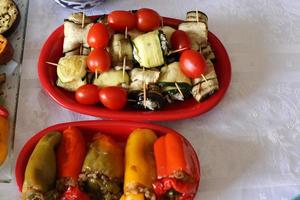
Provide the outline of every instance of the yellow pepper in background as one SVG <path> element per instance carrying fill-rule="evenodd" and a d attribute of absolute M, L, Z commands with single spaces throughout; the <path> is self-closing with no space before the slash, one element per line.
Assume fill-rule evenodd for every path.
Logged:
<path fill-rule="evenodd" d="M 148 129 L 135 129 L 130 135 L 127 141 L 125 152 L 125 166 L 124 189 L 124 196 L 120 199 L 129 200 L 138 200 L 151 199 L 153 195 L 152 184 L 156 179 L 156 170 L 153 149 L 154 142 L 156 141 L 157 137 L 153 131 Z"/>
<path fill-rule="evenodd" d="M 0 116 L 0 166 L 3 164 L 6 159 L 8 152 L 8 148 L 9 140 L 8 142 L 9 136 L 9 127 L 8 112 L 4 107 L 0 106 L 1 113 Z"/>

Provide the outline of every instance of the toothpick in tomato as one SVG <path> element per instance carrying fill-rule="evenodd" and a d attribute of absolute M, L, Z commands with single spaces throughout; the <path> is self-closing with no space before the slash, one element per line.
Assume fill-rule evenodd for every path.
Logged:
<path fill-rule="evenodd" d="M 88 56 L 87 61 L 87 65 L 90 71 L 94 73 L 97 72 L 97 73 L 102 72 L 108 71 L 110 69 L 111 65 L 111 57 L 109 53 L 106 50 L 102 49 L 93 49 Z"/>
<path fill-rule="evenodd" d="M 95 48 L 104 48 L 108 45 L 109 39 L 109 31 L 105 25 L 101 23 L 95 23 L 90 29 L 87 36 L 87 43 L 88 43 L 90 47 Z"/>
<path fill-rule="evenodd" d="M 171 39 L 171 43 L 172 47 L 174 50 L 185 49 L 191 49 L 191 44 L 190 40 L 188 36 L 185 31 L 179 30 L 177 30 L 172 34 Z"/>
<path fill-rule="evenodd" d="M 180 68 L 183 73 L 190 78 L 198 78 L 203 75 L 206 71 L 207 69 L 207 65 L 205 59 L 202 54 L 194 50 L 186 50 L 182 52 L 182 53 L 179 60 Z"/>
<path fill-rule="evenodd" d="M 151 9 L 147 8 L 141 8 L 143 9 L 139 9 L 136 13 L 137 19 L 137 27 L 140 31 L 147 32 L 151 31 L 159 27 L 161 23 L 161 16 L 155 11 Z"/>
<path fill-rule="evenodd" d="M 113 30 L 118 31 L 124 31 L 126 28 L 126 26 L 128 30 L 130 30 L 136 27 L 137 22 L 137 18 L 136 15 L 128 11 L 118 10 L 114 11 L 112 11 L 108 16 L 107 21 L 108 19 L 108 24 Z"/>

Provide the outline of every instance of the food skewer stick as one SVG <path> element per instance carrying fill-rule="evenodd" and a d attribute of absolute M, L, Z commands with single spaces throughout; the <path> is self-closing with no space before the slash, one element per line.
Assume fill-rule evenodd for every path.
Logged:
<path fill-rule="evenodd" d="M 147 96 L 146 91 L 146 86 L 147 86 L 145 81 L 144 80 L 143 88 L 144 100 L 143 105 L 144 103 L 144 108 L 146 108 L 146 100 Z"/>
<path fill-rule="evenodd" d="M 175 53 L 183 51 L 188 49 L 186 46 L 185 48 L 177 49 L 169 52 L 168 55 L 168 56 Z"/>
<path fill-rule="evenodd" d="M 85 18 L 85 14 L 83 10 L 82 15 L 82 30 L 84 27 L 85 22 L 84 24 Z"/>
<path fill-rule="evenodd" d="M 201 76 L 205 81 L 207 83 L 208 82 L 206 78 L 202 73 Z"/>
<path fill-rule="evenodd" d="M 51 62 L 46 62 L 46 64 L 49 64 L 53 66 L 58 66 L 60 64 Z"/>
<path fill-rule="evenodd" d="M 121 45 L 122 45 L 121 41 L 118 41 L 120 47 L 118 53 L 119 59 L 121 59 L 122 55 L 122 50 L 120 49 L 122 49 Z"/>
<path fill-rule="evenodd" d="M 177 83 L 176 81 L 175 84 L 175 85 L 181 96 L 184 98 L 184 96 L 182 92 Z"/>
<path fill-rule="evenodd" d="M 122 68 L 123 72 L 122 76 L 123 74 L 123 82 L 125 82 L 125 75 L 126 61 L 126 54 L 123 59 L 123 67 Z"/>
<path fill-rule="evenodd" d="M 198 24 L 199 20 L 199 16 L 198 9 L 196 9 L 196 21 Z"/>
<path fill-rule="evenodd" d="M 97 80 L 98 76 L 98 72 L 96 68 L 95 73 L 95 77 Z"/>
<path fill-rule="evenodd" d="M 125 39 L 127 39 L 128 31 L 128 29 L 126 25 L 125 32 Z"/>

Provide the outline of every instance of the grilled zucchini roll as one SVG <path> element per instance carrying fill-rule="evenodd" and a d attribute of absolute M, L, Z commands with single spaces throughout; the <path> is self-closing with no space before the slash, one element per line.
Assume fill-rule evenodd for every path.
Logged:
<path fill-rule="evenodd" d="M 68 91 L 74 92 L 80 87 L 83 85 L 87 84 L 87 81 L 85 77 L 82 79 L 77 79 L 73 81 L 69 82 L 64 82 L 66 83 L 62 82 L 58 77 L 56 84 L 59 87 L 63 88 Z"/>
<path fill-rule="evenodd" d="M 198 102 L 201 101 L 212 94 L 219 89 L 219 85 L 216 73 L 214 69 L 213 63 L 209 60 L 207 60 L 207 64 L 208 68 L 205 74 L 204 75 L 207 81 L 205 81 L 202 77 L 194 79 L 193 78 L 193 83 L 192 94 L 193 96 Z"/>
<path fill-rule="evenodd" d="M 80 12 L 81 13 L 76 13 L 72 14 L 69 18 L 65 20 L 64 25 L 64 34 L 63 53 L 65 53 L 65 55 L 77 55 L 81 54 L 84 55 L 88 55 L 90 51 L 89 46 L 87 43 L 87 35 L 89 30 L 92 26 L 93 25 L 92 21 L 88 16 L 84 16 L 84 24 L 82 29 L 83 14 Z"/>
<path fill-rule="evenodd" d="M 172 100 L 176 100 L 185 101 L 183 100 L 190 96 L 190 91 L 192 86 L 191 81 L 191 79 L 184 75 L 180 69 L 179 64 L 178 62 L 174 62 L 170 64 L 163 67 L 162 67 L 160 76 L 159 80 L 159 84 L 162 88 L 162 94 L 166 96 L 168 101 L 171 102 Z"/>
<path fill-rule="evenodd" d="M 133 39 L 133 55 L 135 60 L 139 63 L 141 67 L 149 68 L 156 67 L 163 65 L 165 62 L 164 58 L 168 53 L 168 42 L 165 35 L 164 34 L 161 30 L 154 30 L 156 31 L 149 32 L 141 35 Z"/>
<path fill-rule="evenodd" d="M 160 75 L 160 71 L 156 70 L 144 70 L 140 68 L 134 68 L 130 73 L 131 83 L 129 87 L 129 97 L 128 95 L 130 105 L 135 108 L 139 109 L 158 110 L 162 108 L 165 103 L 164 97 L 163 96 L 160 91 L 160 87 L 156 84 L 158 80 Z M 146 95 L 144 92 L 144 84 L 146 84 Z M 146 100 L 144 100 L 145 95 L 146 96 Z"/>
<path fill-rule="evenodd" d="M 123 78 L 123 71 L 119 70 L 111 69 L 109 71 L 101 73 L 98 77 L 94 79 L 93 84 L 94 84 L 100 87 L 115 86 L 121 86 L 128 87 L 129 83 L 129 77 L 126 71 Z"/>
<path fill-rule="evenodd" d="M 126 62 L 125 69 L 128 70 L 132 69 L 133 65 L 133 48 L 128 38 L 127 40 L 123 34 L 114 34 L 112 37 L 111 42 L 109 48 L 109 53 L 111 54 L 112 58 L 112 67 L 113 65 L 116 70 L 121 70 L 123 67 L 123 62 L 125 56 L 126 58 Z"/>

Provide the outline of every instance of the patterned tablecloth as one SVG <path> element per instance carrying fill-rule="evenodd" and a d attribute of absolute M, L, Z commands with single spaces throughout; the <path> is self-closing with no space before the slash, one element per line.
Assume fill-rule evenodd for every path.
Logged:
<path fill-rule="evenodd" d="M 90 14 L 101 13 L 106 13 L 116 9 L 133 9 L 143 7 L 152 7 L 163 15 L 178 18 L 184 18 L 186 11 L 197 9 L 206 12 L 209 18 L 209 29 L 219 37 L 227 49 L 232 63 L 232 80 L 228 93 L 220 104 L 207 114 L 194 118 L 175 122 L 159 123 L 169 126 L 185 135 L 192 143 L 197 151 L 200 158 L 202 169 L 202 177 L 200 189 L 196 199 L 213 200 L 220 199 L 241 200 L 263 200 L 267 199 L 276 200 L 289 200 L 300 194 L 300 65 L 300 1 L 288 0 L 284 1 L 278 0 L 221 0 L 212 1 L 208 0 L 192 0 L 188 1 L 172 0 L 159 1 L 149 0 L 109 0 L 104 5 L 91 11 Z M 37 59 L 42 45 L 47 37 L 72 11 L 61 7 L 52 1 L 30 0 L 27 29 L 21 79 L 21 84 L 15 141 L 15 159 L 22 146 L 29 137 L 38 131 L 50 125 L 62 122 L 95 118 L 73 113 L 61 107 L 48 97 L 41 87 L 37 75 Z M 18 199 L 19 195 L 14 182 L 0 185 L 0 200 Z"/>

